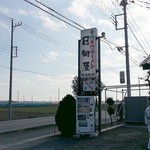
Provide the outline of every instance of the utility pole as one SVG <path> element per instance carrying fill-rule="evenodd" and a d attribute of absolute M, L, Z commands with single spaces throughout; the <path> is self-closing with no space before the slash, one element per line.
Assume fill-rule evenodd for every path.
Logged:
<path fill-rule="evenodd" d="M 20 22 L 16 24 L 14 24 L 13 19 L 12 17 L 11 22 L 11 44 L 10 59 L 10 75 L 9 90 L 9 119 L 12 119 L 12 75 L 13 71 L 12 73 L 13 69 L 13 58 L 16 57 L 17 57 L 17 47 L 15 46 L 13 46 L 13 34 L 15 27 L 22 25 L 22 23 Z M 13 51 L 15 47 L 16 51 L 15 56 L 13 52 Z"/>
<path fill-rule="evenodd" d="M 127 85 L 127 96 L 130 97 L 131 97 L 131 92 L 130 77 L 130 72 L 129 57 L 129 53 L 128 38 L 128 31 L 127 16 L 126 7 L 128 3 L 127 4 L 127 0 L 122 0 L 121 4 L 119 4 L 123 6 L 124 14 L 124 26 L 125 30 L 124 28 L 125 38 L 125 48 L 126 62 L 126 71 Z"/>
<path fill-rule="evenodd" d="M 117 28 L 117 20 L 116 23 L 116 30 L 119 30 L 124 29 L 125 39 L 125 51 L 126 65 L 126 74 L 127 88 L 127 96 L 130 97 L 131 97 L 131 89 L 130 76 L 130 72 L 129 57 L 129 53 L 128 38 L 128 29 L 127 16 L 126 7 L 128 3 L 127 0 L 122 0 L 120 4 L 123 8 L 123 14 L 116 15 L 115 17 L 123 15 L 124 17 L 124 27 L 122 28 Z"/>

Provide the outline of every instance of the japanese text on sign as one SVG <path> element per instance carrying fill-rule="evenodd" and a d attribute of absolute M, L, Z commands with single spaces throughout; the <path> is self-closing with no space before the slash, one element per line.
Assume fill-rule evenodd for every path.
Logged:
<path fill-rule="evenodd" d="M 80 57 L 80 66 L 81 76 L 79 77 L 84 78 L 94 78 L 96 77 L 97 57 L 96 58 L 97 50 L 97 43 L 96 39 L 97 35 L 97 29 L 95 28 L 91 28 L 93 29 L 82 30 L 81 33 L 81 40 Z"/>

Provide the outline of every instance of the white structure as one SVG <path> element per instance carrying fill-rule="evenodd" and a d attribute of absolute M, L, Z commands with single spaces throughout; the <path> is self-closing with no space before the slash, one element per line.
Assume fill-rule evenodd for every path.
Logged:
<path fill-rule="evenodd" d="M 85 78 L 87 79 L 92 78 L 96 78 L 97 61 L 97 51 L 98 53 L 97 46 L 97 41 L 96 39 L 98 32 L 96 28 L 90 28 L 92 29 L 81 30 L 81 37 L 80 54 L 80 69 L 81 75 L 80 73 L 80 78 Z"/>
<path fill-rule="evenodd" d="M 96 132 L 96 127 L 95 110 L 95 97 L 93 96 L 77 96 L 76 103 L 76 136 L 85 135 L 95 136 Z"/>

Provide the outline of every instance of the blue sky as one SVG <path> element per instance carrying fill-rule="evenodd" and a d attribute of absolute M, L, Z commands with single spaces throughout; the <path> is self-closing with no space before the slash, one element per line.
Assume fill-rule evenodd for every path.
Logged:
<path fill-rule="evenodd" d="M 14 46 L 18 46 L 18 56 L 13 59 L 13 99 L 23 101 L 21 100 L 58 101 L 58 90 L 59 92 L 60 99 L 67 94 L 72 94 L 71 82 L 78 72 L 78 41 L 80 38 L 80 31 L 66 24 L 29 4 L 23 0 L 1 0 L 0 3 L 0 68 L 0 99 L 4 100 L 8 100 L 9 78 L 10 47 L 11 22 L 9 18 L 14 18 L 14 23 L 22 22 L 22 25 L 15 28 L 14 33 Z M 124 46 L 124 30 L 118 30 L 116 31 L 111 19 L 111 15 L 122 13 L 122 8 L 116 0 L 99 1 L 97 0 L 67 0 L 63 1 L 53 0 L 42 0 L 40 1 L 63 15 L 78 23 L 86 28 L 91 28 L 96 27 L 100 36 L 102 31 L 106 33 L 106 38 L 105 42 L 101 42 L 102 62 L 102 80 L 105 85 L 119 85 L 119 71 L 125 71 L 125 57 L 123 53 L 117 51 L 116 46 Z M 150 10 L 145 8 L 145 5 L 135 0 L 135 4 L 128 4 L 128 12 L 129 24 L 142 45 L 141 48 L 130 29 L 129 32 L 129 53 L 136 63 L 130 62 L 131 85 L 138 83 L 138 77 L 144 77 L 145 73 L 139 65 L 149 53 L 150 47 L 148 44 L 150 37 L 150 29 L 148 24 L 150 23 Z M 121 27 L 123 22 L 121 17 L 118 20 Z M 103 7 L 98 10 L 94 3 L 99 4 L 96 6 Z M 36 3 L 34 0 L 30 0 L 31 2 Z M 115 43 L 111 45 L 109 42 Z M 30 29 L 30 32 L 26 31 Z M 144 81 L 140 82 L 144 84 Z"/>

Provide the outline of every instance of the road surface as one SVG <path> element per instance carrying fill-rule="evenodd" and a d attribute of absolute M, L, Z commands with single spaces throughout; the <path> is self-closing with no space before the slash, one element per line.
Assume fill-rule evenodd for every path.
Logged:
<path fill-rule="evenodd" d="M 9 132 L 18 130 L 22 130 L 25 129 L 38 127 L 50 125 L 55 125 L 55 116 L 48 116 L 50 117 L 46 117 L 32 118 L 24 119 L 16 120 L 0 121 L 0 133 Z M 109 122 L 110 120 L 108 114 L 104 111 L 102 111 L 102 123 Z M 96 113 L 96 120 L 98 120 L 98 116 L 97 116 L 98 114 Z"/>

